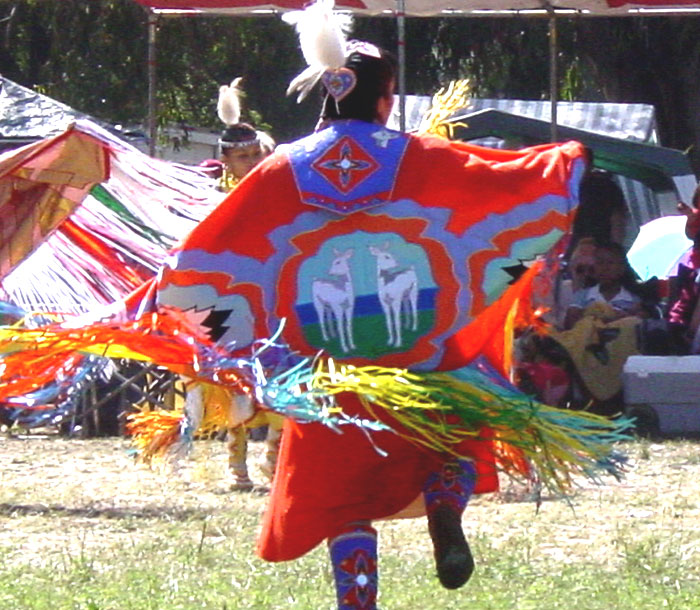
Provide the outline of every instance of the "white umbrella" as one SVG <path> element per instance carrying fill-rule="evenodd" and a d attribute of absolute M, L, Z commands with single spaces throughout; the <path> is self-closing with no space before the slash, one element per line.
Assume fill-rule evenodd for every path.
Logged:
<path fill-rule="evenodd" d="M 641 227 L 638 235 L 627 253 L 627 257 L 631 265 L 643 281 L 654 276 L 662 278 L 674 275 L 678 264 L 688 252 L 692 245 L 692 241 L 687 238 L 685 234 L 686 215 L 673 215 L 658 218 L 648 222 Z"/>

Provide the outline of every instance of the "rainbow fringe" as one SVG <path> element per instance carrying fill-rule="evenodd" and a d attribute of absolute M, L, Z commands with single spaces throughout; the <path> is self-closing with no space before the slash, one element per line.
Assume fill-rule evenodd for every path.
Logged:
<path fill-rule="evenodd" d="M 390 426 L 412 443 L 440 453 L 459 455 L 456 449 L 462 440 L 481 440 L 480 429 L 487 428 L 494 443 L 497 461 L 505 473 L 516 478 L 530 478 L 534 472 L 545 487 L 557 492 L 565 492 L 571 488 L 575 476 L 582 476 L 600 483 L 599 473 L 621 476 L 623 463 L 613 449 L 615 443 L 629 439 L 633 421 L 625 418 L 614 420 L 586 412 L 565 410 L 538 403 L 517 390 L 501 386 L 476 369 L 466 368 L 450 372 L 417 373 L 393 368 L 340 364 L 330 359 L 320 359 L 304 368 L 300 367 L 292 378 L 286 376 L 283 381 L 271 379 L 264 397 L 268 406 L 285 405 L 298 416 L 315 411 L 317 420 L 328 424 L 349 423 L 364 426 L 365 420 L 345 419 L 337 404 L 329 398 L 344 392 L 355 393 L 373 418 L 371 422 L 375 429 L 385 425 L 381 421 L 392 420 L 397 426 Z"/>
<path fill-rule="evenodd" d="M 599 482 L 601 473 L 619 476 L 623 467 L 613 448 L 616 442 L 626 440 L 633 421 L 624 418 L 613 420 L 585 412 L 564 410 L 541 404 L 474 368 L 448 372 L 413 372 L 395 368 L 341 364 L 330 358 L 301 359 L 276 343 L 276 337 L 256 345 L 250 358 L 234 358 L 166 317 L 153 314 L 124 325 L 100 323 L 74 330 L 56 325 L 39 330 L 15 329 L 6 334 L 0 333 L 0 352 L 4 352 L 4 373 L 0 387 L 0 398 L 23 388 L 36 389 L 36 376 L 30 384 L 25 371 L 43 372 L 64 362 L 67 356 L 76 351 L 122 358 L 128 357 L 154 361 L 196 381 L 223 387 L 226 394 L 247 392 L 265 407 L 302 422 L 317 422 L 338 430 L 342 425 L 356 425 L 368 431 L 391 429 L 416 445 L 437 452 L 457 455 L 460 441 L 480 438 L 482 428 L 488 428 L 498 462 L 505 473 L 520 479 L 536 475 L 544 486 L 557 492 L 569 491 L 577 475 Z M 129 429 L 142 456 L 146 461 L 175 449 L 178 454 L 195 436 L 225 425 L 225 400 L 219 408 L 204 416 L 192 417 L 181 411 L 139 413 L 130 417 Z M 366 408 L 368 418 L 350 417 L 335 398 L 344 391 L 356 394 Z"/>

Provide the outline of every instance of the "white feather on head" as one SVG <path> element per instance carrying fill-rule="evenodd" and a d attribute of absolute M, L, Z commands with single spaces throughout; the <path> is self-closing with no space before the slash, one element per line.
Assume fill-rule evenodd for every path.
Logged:
<path fill-rule="evenodd" d="M 287 90 L 287 95 L 299 90 L 297 101 L 302 101 L 327 69 L 335 70 L 345 66 L 347 44 L 346 35 L 350 29 L 352 22 L 352 16 L 333 12 L 334 0 L 317 0 L 303 11 L 294 11 L 281 15 L 284 21 L 295 27 L 299 37 L 300 46 L 308 67 L 292 80 Z"/>
<path fill-rule="evenodd" d="M 230 85 L 224 85 L 219 88 L 219 96 L 217 106 L 217 113 L 221 121 L 228 127 L 236 124 L 240 122 L 241 108 L 240 99 L 241 91 L 238 86 L 243 77 L 237 77 L 232 81 Z"/>

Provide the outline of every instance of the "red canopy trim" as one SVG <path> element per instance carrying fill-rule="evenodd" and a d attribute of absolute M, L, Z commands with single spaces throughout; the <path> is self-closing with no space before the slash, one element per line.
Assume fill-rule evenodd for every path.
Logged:
<path fill-rule="evenodd" d="M 308 0 L 217 0 L 134 0 L 138 3 L 155 10 L 232 13 L 243 13 L 266 9 L 284 11 L 301 9 L 310 4 Z M 444 12 L 463 13 L 479 12 L 485 14 L 489 11 L 508 12 L 543 10 L 541 0 L 406 0 L 405 14 L 417 16 L 439 15 Z M 552 3 L 554 10 L 577 11 L 590 15 L 618 15 L 631 12 L 639 16 L 635 9 L 666 9 L 671 12 L 686 12 L 690 9 L 700 9 L 700 0 L 556 0 Z M 379 14 L 397 11 L 396 0 L 337 0 L 335 7 L 370 14 Z"/>

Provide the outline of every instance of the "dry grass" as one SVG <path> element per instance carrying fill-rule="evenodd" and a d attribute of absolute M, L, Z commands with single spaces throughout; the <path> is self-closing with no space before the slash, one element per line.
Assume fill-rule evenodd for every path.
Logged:
<path fill-rule="evenodd" d="M 199 562 L 208 561 L 216 568 L 218 553 L 238 553 L 233 561 L 244 564 L 241 572 L 225 573 L 218 599 L 224 599 L 231 587 L 253 592 L 259 601 L 246 605 L 215 601 L 192 605 L 174 601 L 166 607 L 243 608 L 327 608 L 333 606 L 329 575 L 318 576 L 326 562 L 324 549 L 318 549 L 298 562 L 270 565 L 255 559 L 252 549 L 255 529 L 266 500 L 265 493 L 230 493 L 227 488 L 225 444 L 217 441 L 198 441 L 193 456 L 178 473 L 156 472 L 135 464 L 125 439 L 69 440 L 53 437 L 0 438 L 0 519 L 0 549 L 5 566 L 24 566 L 24 571 L 64 568 L 75 577 L 75 560 L 88 561 L 96 590 L 107 587 L 94 576 L 131 549 L 124 565 L 152 551 L 154 540 L 169 553 L 188 546 Z M 615 574 L 623 582 L 639 574 L 637 607 L 661 607 L 644 604 L 646 587 L 666 586 L 660 597 L 649 597 L 649 604 L 658 604 L 665 594 L 676 608 L 700 607 L 685 604 L 683 592 L 700 590 L 700 445 L 685 440 L 655 444 L 642 440 L 622 447 L 629 456 L 629 471 L 625 480 L 600 487 L 584 483 L 568 501 L 545 497 L 539 509 L 526 490 L 506 485 L 501 494 L 473 498 L 463 523 L 475 550 L 478 570 L 473 582 L 455 597 L 445 597 L 433 579 L 413 583 L 418 591 L 430 591 L 436 605 L 419 606 L 402 580 L 410 568 L 419 577 L 431 571 L 429 542 L 423 521 L 393 521 L 379 524 L 383 571 L 382 599 L 394 601 L 381 607 L 392 608 L 475 608 L 530 608 L 523 600 L 529 595 L 538 608 L 619 608 L 573 601 L 580 583 L 565 584 L 570 574 L 585 574 L 592 581 Z M 53 608 L 158 608 L 167 606 L 102 601 L 63 606 L 57 597 Z M 564 587 L 565 605 L 556 605 L 549 596 L 559 586 Z M 313 578 L 316 582 L 296 597 L 292 592 L 301 581 Z M 275 587 L 286 586 L 290 591 L 284 602 L 275 597 Z M 505 586 L 512 597 L 492 598 L 494 588 Z M 261 443 L 251 443 L 253 457 L 260 457 Z M 253 466 L 252 477 L 262 482 L 261 473 Z M 21 608 L 43 608 L 39 600 Z M 586 591 L 584 598 L 595 600 L 595 592 Z M 168 600 L 180 599 L 170 591 Z M 316 595 L 318 605 L 307 602 Z M 541 580 L 539 590 L 532 575 Z"/>
<path fill-rule="evenodd" d="M 240 508 L 258 514 L 264 507 L 264 493 L 232 494 L 228 491 L 225 444 L 217 441 L 197 442 L 192 458 L 177 472 L 151 469 L 135 462 L 129 440 L 117 438 L 84 440 L 71 440 L 50 436 L 37 436 L 7 437 L 0 439 L 0 459 L 4 465 L 0 473 L 0 515 L 12 523 L 0 532 L 0 545 L 13 548 L 16 554 L 41 561 L 41 557 L 62 546 L 78 543 L 83 547 L 94 545 L 118 545 L 127 539 L 132 543 L 149 534 L 148 528 L 123 526 L 136 521 L 169 523 L 207 517 L 231 509 L 231 499 L 240 500 Z M 252 471 L 259 481 L 264 480 L 253 466 Z M 90 536 L 86 538 L 83 533 L 89 526 Z"/>

